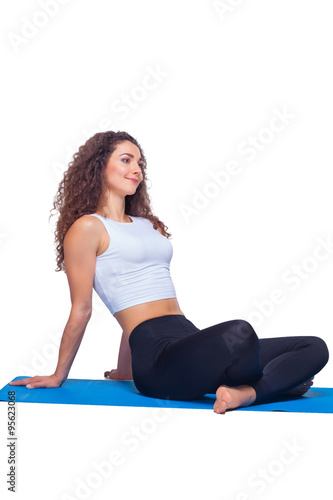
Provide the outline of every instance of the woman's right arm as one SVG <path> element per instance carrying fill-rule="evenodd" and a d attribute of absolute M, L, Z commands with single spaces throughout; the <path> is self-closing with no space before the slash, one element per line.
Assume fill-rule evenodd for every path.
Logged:
<path fill-rule="evenodd" d="M 93 218 L 84 216 L 74 222 L 66 234 L 64 241 L 64 262 L 70 290 L 70 295 L 72 304 L 70 314 L 61 339 L 57 366 L 53 375 L 49 376 L 36 376 L 9 383 L 11 385 L 29 385 L 29 388 L 49 387 L 59 387 L 67 377 L 83 337 L 88 322 L 92 313 L 92 293 L 96 262 L 96 256 L 99 246 L 101 233 L 100 228 Z"/>

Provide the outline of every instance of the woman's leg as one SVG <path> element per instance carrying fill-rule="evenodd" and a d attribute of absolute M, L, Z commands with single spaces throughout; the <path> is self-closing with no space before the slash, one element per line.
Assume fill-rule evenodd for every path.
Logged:
<path fill-rule="evenodd" d="M 224 413 L 228 409 L 236 408 L 240 406 L 247 406 L 255 402 L 260 402 L 285 393 L 310 379 L 326 365 L 329 355 L 326 344 L 321 338 L 312 336 L 296 336 L 265 339 L 260 339 L 260 360 L 263 371 L 262 376 L 256 381 L 248 385 L 234 386 L 221 385 L 216 392 L 216 400 L 214 406 L 215 413 Z"/>
<path fill-rule="evenodd" d="M 259 356 L 260 352 L 259 340 L 252 326 L 244 320 L 231 320 L 201 330 L 197 329 L 189 335 L 184 333 L 184 337 L 170 342 L 156 358 L 154 364 L 138 382 L 140 391 L 150 396 L 163 399 L 186 400 L 197 399 L 208 393 L 215 393 L 220 384 L 246 384 L 254 381 L 261 377 L 262 373 Z M 179 318 L 180 327 L 186 329 L 186 319 Z"/>
<path fill-rule="evenodd" d="M 328 351 L 325 342 L 317 337 L 285 337 L 259 340 L 253 328 L 246 320 L 231 320 L 200 330 L 182 315 L 170 315 L 145 321 L 137 327 L 137 332 L 133 331 L 130 337 L 132 356 L 134 382 L 140 392 L 148 396 L 163 399 L 187 400 L 200 398 L 207 393 L 214 393 L 223 385 L 243 391 L 255 391 L 256 401 L 270 398 L 287 391 L 314 376 L 328 361 Z M 228 397 L 231 409 L 233 404 Z"/>
<path fill-rule="evenodd" d="M 283 337 L 260 339 L 260 358 L 263 374 L 261 378 L 254 383 L 250 384 L 256 390 L 256 401 L 258 402 L 284 393 L 309 380 L 325 366 L 329 358 L 328 348 L 325 342 L 320 338 L 316 336 L 294 336 L 292 337 Z"/>

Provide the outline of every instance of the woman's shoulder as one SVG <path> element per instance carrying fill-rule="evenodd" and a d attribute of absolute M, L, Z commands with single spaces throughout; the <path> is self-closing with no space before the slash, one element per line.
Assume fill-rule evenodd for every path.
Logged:
<path fill-rule="evenodd" d="M 75 237 L 81 236 L 84 237 L 88 237 L 99 236 L 103 227 L 103 226 L 97 217 L 92 216 L 91 214 L 87 214 L 79 217 L 72 223 L 66 234 L 67 239 L 72 236 Z"/>
<path fill-rule="evenodd" d="M 74 221 L 73 225 L 75 224 L 76 226 L 84 229 L 85 228 L 89 229 L 91 227 L 100 227 L 100 222 L 99 224 L 98 220 L 102 220 L 102 216 L 101 218 L 98 214 L 87 214 L 82 216 L 81 216 L 77 219 Z"/>

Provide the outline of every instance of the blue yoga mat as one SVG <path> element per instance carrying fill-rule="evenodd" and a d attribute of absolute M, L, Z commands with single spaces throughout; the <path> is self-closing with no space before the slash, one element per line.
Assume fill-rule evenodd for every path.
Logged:
<path fill-rule="evenodd" d="M 148 407 L 159 407 L 201 409 L 207 409 L 212 410 L 216 398 L 215 394 L 207 394 L 200 399 L 189 401 L 181 401 L 152 398 L 142 395 L 136 388 L 133 381 L 96 380 L 78 379 L 67 379 L 61 387 L 49 389 L 45 388 L 28 389 L 24 386 L 12 386 L 8 384 L 0 390 L 0 401 L 8 401 L 8 391 L 15 391 L 15 402 L 63 404 L 98 405 Z M 255 403 L 247 407 L 237 409 L 232 411 L 276 411 L 318 413 L 333 413 L 333 388 L 315 388 L 311 387 L 307 393 L 300 397 L 282 396 L 274 398 L 264 403 Z M 28 378 L 25 376 L 18 376 L 12 381 Z"/>

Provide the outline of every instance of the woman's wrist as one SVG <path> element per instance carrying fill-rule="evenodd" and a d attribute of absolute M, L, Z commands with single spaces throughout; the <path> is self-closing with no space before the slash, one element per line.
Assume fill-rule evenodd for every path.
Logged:
<path fill-rule="evenodd" d="M 132 372 L 131 368 L 130 370 L 125 370 L 125 371 L 118 368 L 117 369 L 117 374 L 122 377 L 127 378 L 132 378 Z"/>
<path fill-rule="evenodd" d="M 61 385 L 67 378 L 67 376 L 62 376 L 55 372 L 53 375 L 59 382 Z"/>
<path fill-rule="evenodd" d="M 117 367 L 116 372 L 117 370 L 117 375 L 121 377 L 122 378 L 132 379 L 133 378 L 132 371 L 132 367 L 130 366 L 125 369 L 120 367 Z"/>

